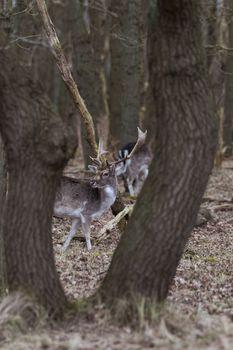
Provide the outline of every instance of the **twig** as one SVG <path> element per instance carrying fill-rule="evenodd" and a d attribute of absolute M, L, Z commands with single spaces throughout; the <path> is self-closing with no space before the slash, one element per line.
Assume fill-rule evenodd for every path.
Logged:
<path fill-rule="evenodd" d="M 113 230 L 116 226 L 127 214 L 131 214 L 133 209 L 133 205 L 129 205 L 131 206 L 126 206 L 121 212 L 117 214 L 117 216 L 110 221 L 102 228 L 100 232 L 96 237 L 96 241 L 98 242 L 106 238 L 108 234 L 108 232 Z"/>
<path fill-rule="evenodd" d="M 222 198 L 224 199 L 208 196 L 204 196 L 203 199 L 203 201 L 215 202 L 224 203 L 233 203 L 232 199 Z"/>
<path fill-rule="evenodd" d="M 217 205 L 211 208 L 212 211 L 216 211 L 229 210 L 233 210 L 233 204 L 224 204 L 220 205 Z"/>

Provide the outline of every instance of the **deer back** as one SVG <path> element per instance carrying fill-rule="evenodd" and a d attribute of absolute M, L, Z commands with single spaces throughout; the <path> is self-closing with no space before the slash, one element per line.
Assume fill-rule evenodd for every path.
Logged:
<path fill-rule="evenodd" d="M 59 188 L 57 192 L 54 209 L 55 215 L 63 217 L 65 216 L 72 217 L 77 217 L 81 215 L 85 217 L 89 216 L 90 219 L 100 216 L 105 210 L 109 209 L 115 200 L 117 189 L 115 170 L 111 169 L 107 170 L 103 170 L 92 179 L 84 180 L 86 179 L 76 179 L 64 176 L 61 179 Z"/>

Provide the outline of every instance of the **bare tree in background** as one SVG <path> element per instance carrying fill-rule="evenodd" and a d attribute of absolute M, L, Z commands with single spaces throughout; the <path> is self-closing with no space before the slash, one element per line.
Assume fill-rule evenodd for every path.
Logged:
<path fill-rule="evenodd" d="M 228 5 L 229 5 L 228 9 L 229 13 L 228 20 L 228 47 L 231 49 L 226 51 L 226 66 L 225 87 L 224 110 L 224 117 L 222 129 L 223 133 L 222 137 L 223 139 L 223 152 L 225 156 L 231 156 L 233 152 L 233 50 L 232 52 L 233 44 L 233 0 L 228 0 Z"/>
<path fill-rule="evenodd" d="M 5 262 L 4 243 L 2 225 L 3 221 L 4 209 L 6 194 L 6 168 L 5 157 L 5 153 L 2 141 L 0 136 L 0 296 L 4 295 L 6 290 L 6 279 Z"/>
<path fill-rule="evenodd" d="M 108 110 L 106 98 L 106 91 L 104 69 L 103 63 L 104 61 L 105 27 L 106 14 L 105 1 L 101 0 L 97 2 L 93 1 L 84 1 L 80 0 L 76 1 L 72 0 L 69 5 L 69 9 L 72 29 L 71 36 L 74 57 L 73 62 L 73 73 L 81 94 L 93 118 L 96 130 L 96 136 L 99 132 L 102 139 L 106 138 L 106 132 L 108 129 Z M 89 156 L 93 154 L 86 140 L 86 134 L 85 127 L 82 127 L 82 134 L 84 157 L 86 167 L 89 162 Z"/>
<path fill-rule="evenodd" d="M 205 41 L 204 44 L 206 49 L 208 72 L 209 72 L 210 84 L 215 102 L 215 106 L 219 119 L 219 143 L 215 161 L 216 165 L 221 166 L 223 155 L 230 155 L 232 151 L 232 123 L 233 119 L 232 114 L 232 61 L 232 52 L 231 54 L 232 42 L 231 34 L 232 28 L 232 2 L 229 0 L 223 0 L 219 1 L 215 0 L 210 0 L 206 1 L 203 1 L 203 9 L 202 16 L 204 37 Z"/>
<path fill-rule="evenodd" d="M 153 147 L 154 139 L 154 133 L 156 126 L 154 115 L 155 115 L 155 108 L 156 102 L 153 97 L 153 86 L 154 84 L 153 79 L 154 71 L 153 58 L 157 53 L 155 52 L 156 48 L 154 42 L 156 39 L 156 29 L 157 7 L 157 0 L 150 0 L 147 17 L 148 26 L 147 24 L 147 34 L 148 32 L 147 38 L 146 57 L 147 67 L 146 65 L 147 71 L 147 85 L 145 101 L 145 114 L 144 121 L 145 129 L 148 130 L 147 142 Z"/>
<path fill-rule="evenodd" d="M 5 296 L 7 287 L 6 276 L 6 271 L 4 241 L 3 223 L 5 206 L 7 189 L 7 180 L 6 161 L 4 145 L 2 141 L 1 134 L 0 137 L 0 297 Z M 12 3 L 7 2 L 0 4 L 1 27 L 0 28 L 0 46 L 2 50 L 7 44 L 12 25 L 11 21 L 12 11 Z"/>
<path fill-rule="evenodd" d="M 144 70 L 144 61 L 143 57 L 145 41 L 145 34 L 142 22 L 145 18 L 142 14 L 145 10 L 145 1 L 141 0 L 123 1 L 125 0 L 110 0 L 111 23 L 110 46 L 111 63 L 109 97 L 110 121 L 110 136 L 112 142 L 120 141 L 121 145 L 133 141 L 137 138 L 136 127 L 139 123 L 139 119 L 141 104 L 141 96 L 143 83 L 142 76 L 142 70 Z"/>

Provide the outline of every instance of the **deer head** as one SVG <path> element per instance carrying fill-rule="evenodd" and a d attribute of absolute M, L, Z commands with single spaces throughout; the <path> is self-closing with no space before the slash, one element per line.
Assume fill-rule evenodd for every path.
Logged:
<path fill-rule="evenodd" d="M 112 171 L 111 169 L 112 172 L 116 165 L 130 159 L 137 150 L 144 144 L 146 139 L 147 131 L 143 132 L 138 126 L 138 137 L 134 147 L 133 148 L 131 152 L 124 157 L 118 160 L 111 162 L 108 161 L 104 159 L 103 155 L 109 152 L 103 149 L 103 145 L 102 141 L 99 142 L 98 153 L 96 158 L 90 157 L 92 161 L 95 165 L 90 165 L 88 166 L 89 170 L 97 174 L 99 172 L 104 171 L 109 168 L 110 169 L 111 167 Z M 113 167 L 114 164 L 114 168 Z"/>

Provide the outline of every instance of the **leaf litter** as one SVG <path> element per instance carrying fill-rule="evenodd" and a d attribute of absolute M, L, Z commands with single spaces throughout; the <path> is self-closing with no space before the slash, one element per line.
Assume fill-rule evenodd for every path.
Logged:
<path fill-rule="evenodd" d="M 94 316 L 91 320 L 79 320 L 54 327 L 49 326 L 37 328 L 33 333 L 13 336 L 6 341 L 0 339 L 0 348 L 8 350 L 33 349 L 70 350 L 82 349 L 111 350 L 123 349 L 128 350 L 143 350 L 152 349 L 171 350 L 176 349 L 233 350 L 233 275 L 232 271 L 233 261 L 233 160 L 224 161 L 222 168 L 213 170 L 203 201 L 202 207 L 206 209 L 211 213 L 214 220 L 208 220 L 194 228 L 192 235 L 181 260 L 161 318 L 153 325 L 145 324 L 142 330 L 138 331 L 133 330 L 129 327 L 120 327 L 112 323 L 98 310 L 93 310 Z M 85 242 L 80 231 L 78 239 L 74 239 L 65 253 L 60 252 L 70 226 L 70 220 L 53 218 L 53 235 L 54 249 L 57 268 L 64 289 L 70 299 L 84 298 L 90 296 L 97 290 L 107 271 L 114 251 L 119 241 L 120 234 L 117 229 L 112 230 L 104 239 L 97 242 L 95 238 L 106 223 L 113 218 L 110 210 L 104 217 L 94 222 L 91 228 L 91 236 L 94 244 L 91 252 L 86 251 Z"/>

